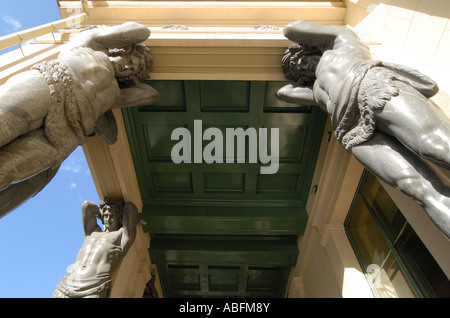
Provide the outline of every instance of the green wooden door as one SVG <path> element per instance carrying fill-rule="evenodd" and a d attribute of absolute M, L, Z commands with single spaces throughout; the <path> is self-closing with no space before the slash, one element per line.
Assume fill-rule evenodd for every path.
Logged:
<path fill-rule="evenodd" d="M 231 251 L 222 251 L 226 257 L 216 257 L 215 263 L 208 259 L 207 249 L 195 249 L 198 240 L 190 241 L 191 235 L 202 235 L 204 241 L 213 241 L 220 237 L 252 238 L 254 247 L 266 237 L 290 237 L 291 248 L 296 249 L 296 237 L 304 231 L 307 220 L 306 202 L 310 189 L 326 115 L 316 107 L 305 106 L 283 103 L 276 98 L 275 93 L 286 82 L 240 81 L 147 81 L 161 93 L 160 101 L 152 105 L 124 109 L 123 113 L 143 202 L 144 230 L 152 234 L 152 249 L 158 248 L 158 253 L 150 251 L 152 262 L 158 264 L 166 296 L 187 296 L 190 292 L 176 289 L 179 284 L 171 284 L 174 279 L 189 280 L 192 274 L 200 280 L 210 276 L 210 269 L 215 273 L 218 286 L 223 279 L 216 275 Z M 247 130 L 268 128 L 267 155 L 272 154 L 270 138 L 276 128 L 279 135 L 277 147 L 279 152 L 279 163 L 277 172 L 272 174 L 261 174 L 261 167 L 273 165 L 258 153 L 256 163 L 253 159 L 251 137 L 247 137 L 243 153 L 238 153 L 237 140 L 232 157 L 225 150 L 225 140 L 222 150 L 223 163 L 207 163 L 207 156 L 196 161 L 194 157 L 196 149 L 205 150 L 216 137 L 202 138 L 204 132 L 211 127 L 226 137 L 227 128 Z M 263 263 L 227 263 L 223 271 L 241 278 L 228 296 L 242 295 L 249 297 L 256 294 L 241 288 L 236 289 L 242 282 L 259 277 L 261 284 L 265 281 L 278 282 L 266 295 L 281 296 L 286 282 L 283 278 L 295 262 Z M 168 236 L 177 237 L 179 246 L 186 246 L 183 242 L 189 241 L 192 247 L 197 253 L 183 263 L 161 257 L 164 243 L 158 244 Z M 171 140 L 172 132 L 181 127 L 191 135 L 190 162 L 173 163 L 172 150 L 179 143 L 179 139 Z M 225 290 L 212 293 L 215 287 L 203 284 L 189 295 L 227 295 Z M 272 268 L 260 271 L 257 276 L 252 276 L 255 268 Z M 216 158 L 218 147 L 208 154 Z M 248 255 L 259 254 L 249 248 Z M 165 252 L 173 256 L 173 249 Z M 227 159 L 235 163 L 226 163 Z M 276 245 L 267 245 L 277 249 Z M 211 247 L 211 252 L 218 250 Z"/>

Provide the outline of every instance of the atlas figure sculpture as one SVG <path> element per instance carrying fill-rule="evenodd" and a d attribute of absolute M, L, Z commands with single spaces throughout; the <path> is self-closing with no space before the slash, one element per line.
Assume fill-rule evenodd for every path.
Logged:
<path fill-rule="evenodd" d="M 354 32 L 343 26 L 325 26 L 302 21 L 297 21 L 285 26 L 284 35 L 294 43 L 286 51 L 282 64 L 286 77 L 293 82 L 282 87 L 277 93 L 279 99 L 288 102 L 300 104 L 317 105 L 331 116 L 331 122 L 337 140 L 361 162 L 366 168 L 388 184 L 400 190 L 423 205 L 424 209 L 431 219 L 446 236 L 450 238 L 450 181 L 448 177 L 450 166 L 450 121 L 442 110 L 437 107 L 428 99 L 438 92 L 438 86 L 433 80 L 418 71 L 405 66 L 374 60 L 369 49 Z"/>
<path fill-rule="evenodd" d="M 138 214 L 136 206 L 130 202 L 124 203 L 122 199 L 106 198 L 98 206 L 94 202 L 86 201 L 82 204 L 81 212 L 83 225 L 85 236 L 83 244 L 77 256 L 74 264 L 69 268 L 68 272 L 59 282 L 53 294 L 52 298 L 109 298 L 112 283 L 111 274 L 112 271 L 124 257 L 136 238 L 136 228 L 138 221 Z M 104 225 L 104 232 L 97 223 L 97 219 L 100 219 Z"/>
<path fill-rule="evenodd" d="M 37 193 L 52 179 L 61 164 L 77 147 L 85 142 L 86 137 L 96 134 L 107 144 L 112 144 L 116 141 L 117 127 L 111 109 L 151 104 L 159 98 L 159 93 L 150 86 L 142 82 L 152 66 L 153 61 L 148 48 L 140 43 L 148 39 L 150 32 L 147 27 L 133 22 L 128 22 L 121 25 L 85 31 L 63 46 L 57 59 L 40 63 L 29 70 L 11 77 L 7 82 L 0 86 L 0 218 Z"/>

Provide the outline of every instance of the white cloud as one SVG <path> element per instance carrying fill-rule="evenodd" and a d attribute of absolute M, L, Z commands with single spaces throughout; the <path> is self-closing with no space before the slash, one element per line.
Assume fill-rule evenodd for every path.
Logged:
<path fill-rule="evenodd" d="M 22 26 L 22 25 L 19 21 L 12 17 L 7 15 L 3 15 L 3 17 L 2 17 L 4 22 L 12 26 L 15 31 L 21 28 Z"/>
<path fill-rule="evenodd" d="M 82 169 L 81 165 L 79 165 L 75 163 L 68 163 L 64 165 L 62 165 L 61 170 L 62 170 L 75 173 L 79 173 Z"/>
<path fill-rule="evenodd" d="M 82 158 L 79 157 L 74 155 L 70 155 L 63 163 L 60 169 L 66 171 L 74 173 L 78 173 L 82 171 L 83 169 L 83 165 Z"/>
<path fill-rule="evenodd" d="M 70 189 L 75 189 L 77 187 L 77 183 L 73 182 L 71 182 L 69 186 Z"/>

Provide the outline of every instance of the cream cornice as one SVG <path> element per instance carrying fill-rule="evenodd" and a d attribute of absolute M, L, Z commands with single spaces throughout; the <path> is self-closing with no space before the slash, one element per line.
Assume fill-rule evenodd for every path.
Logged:
<path fill-rule="evenodd" d="M 345 7 L 343 1 L 333 1 L 329 2 L 319 1 L 311 1 L 307 2 L 301 1 L 89 1 L 89 21 L 93 24 L 113 25 L 132 20 L 150 26 L 162 26 L 175 23 L 186 25 L 190 27 L 203 26 L 250 26 L 258 24 L 265 24 L 283 26 L 290 22 L 300 19 L 306 19 L 317 23 L 330 24 L 343 24 L 345 15 Z M 59 1 L 61 14 L 64 18 L 76 13 L 80 10 L 78 3 L 73 1 Z"/>

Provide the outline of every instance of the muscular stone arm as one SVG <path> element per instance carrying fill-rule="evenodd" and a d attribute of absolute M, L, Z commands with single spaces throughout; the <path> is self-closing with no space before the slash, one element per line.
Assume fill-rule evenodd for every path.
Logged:
<path fill-rule="evenodd" d="M 296 86 L 289 84 L 283 87 L 277 91 L 277 97 L 281 100 L 290 103 L 294 103 L 308 105 L 318 105 L 314 98 L 312 89 L 308 87 L 302 87 Z"/>
<path fill-rule="evenodd" d="M 151 104 L 155 102 L 159 99 L 160 93 L 152 87 L 144 83 L 140 83 L 130 87 L 122 88 L 118 103 L 116 104 L 114 108 L 122 108 L 136 106 L 142 106 Z"/>
<path fill-rule="evenodd" d="M 138 220 L 138 214 L 137 207 L 131 202 L 127 202 L 124 208 L 124 212 L 122 222 L 122 231 L 123 231 L 121 244 L 122 246 L 123 255 L 125 255 L 133 243 L 135 239 L 137 230 L 136 229 L 137 224 Z"/>
<path fill-rule="evenodd" d="M 84 201 L 81 209 L 83 228 L 84 228 L 85 236 L 92 234 L 92 232 L 97 231 L 101 232 L 102 231 L 100 227 L 98 226 L 97 222 L 96 217 L 99 212 L 99 208 L 98 205 L 90 201 Z"/>
<path fill-rule="evenodd" d="M 315 47 L 323 50 L 323 51 L 340 49 L 341 50 L 340 54 L 347 55 L 352 55 L 351 59 L 362 60 L 371 59 L 370 49 L 359 39 L 358 35 L 346 27 L 337 25 L 323 25 L 315 24 L 305 21 L 300 20 L 291 23 L 286 26 L 283 31 L 284 35 L 290 40 L 297 43 L 307 44 L 310 47 Z"/>
<path fill-rule="evenodd" d="M 114 115 L 112 111 L 108 111 L 97 119 L 95 123 L 94 130 L 96 134 L 105 144 L 110 145 L 114 144 L 117 139 L 118 130 L 116 121 Z"/>
<path fill-rule="evenodd" d="M 327 26 L 316 24 L 311 23 L 306 21 L 299 20 L 291 23 L 286 26 L 283 30 L 284 36 L 290 40 L 297 43 L 306 43 L 310 46 L 322 47 L 325 49 L 332 49 L 336 38 L 338 36 L 343 32 L 343 29 L 338 26 Z"/>
<path fill-rule="evenodd" d="M 84 32 L 69 45 L 72 47 L 89 47 L 94 50 L 104 51 L 110 48 L 117 48 L 126 47 L 136 43 L 139 43 L 147 40 L 150 35 L 150 30 L 146 27 L 140 24 L 133 22 L 127 22 L 123 24 L 103 29 L 96 29 Z"/>
<path fill-rule="evenodd" d="M 120 96 L 118 101 L 113 108 L 123 108 L 137 106 L 143 106 L 151 104 L 155 102 L 159 99 L 159 92 L 152 87 L 144 83 L 140 83 L 130 87 L 122 88 Z M 110 145 L 115 143 L 117 139 L 117 127 L 113 112 L 108 111 L 97 119 L 94 128 L 95 132 L 106 144 Z"/>

